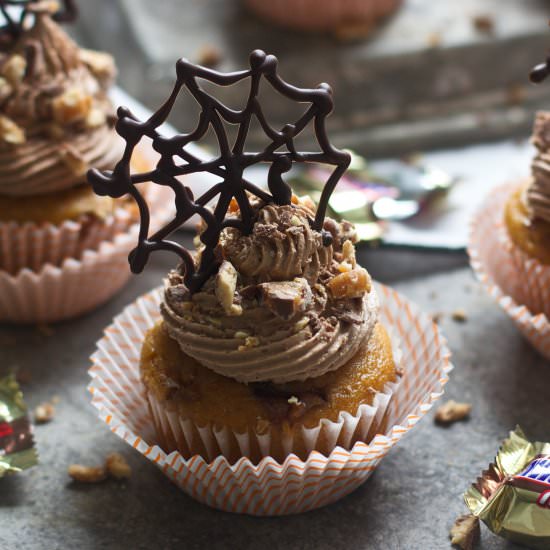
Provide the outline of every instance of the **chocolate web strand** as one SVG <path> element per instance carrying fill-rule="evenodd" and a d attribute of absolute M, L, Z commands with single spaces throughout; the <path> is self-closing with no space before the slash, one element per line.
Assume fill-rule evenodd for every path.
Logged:
<path fill-rule="evenodd" d="M 0 11 L 6 22 L 0 26 L 0 47 L 3 49 L 8 48 L 15 43 L 22 33 L 28 16 L 33 15 L 34 11 L 39 9 L 44 10 L 46 7 L 40 8 L 40 4 L 44 5 L 44 0 L 0 0 Z M 58 22 L 72 22 L 78 17 L 78 9 L 74 0 L 62 0 L 63 7 L 59 10 L 51 14 L 52 19 Z M 14 17 L 10 11 L 14 9 L 20 8 L 20 13 L 18 17 Z"/>
<path fill-rule="evenodd" d="M 292 190 L 282 177 L 297 162 L 311 162 L 327 164 L 335 167 L 325 184 L 315 219 L 310 220 L 311 226 L 321 232 L 329 199 L 336 184 L 350 163 L 350 154 L 332 146 L 328 138 L 325 121 L 333 108 L 332 91 L 326 83 L 314 89 L 301 89 L 287 83 L 277 73 L 277 58 L 255 49 L 250 56 L 250 68 L 242 71 L 223 73 L 192 64 L 183 58 L 176 63 L 176 83 L 168 99 L 148 120 L 141 122 L 127 109 L 119 107 L 116 130 L 126 142 L 124 154 L 112 171 L 90 170 L 87 176 L 96 193 L 118 198 L 128 193 L 137 201 L 141 220 L 138 244 L 129 257 L 132 272 L 141 272 L 154 250 L 168 250 L 176 253 L 183 262 L 185 283 L 190 292 L 196 292 L 219 266 L 216 250 L 221 233 L 226 227 L 233 227 L 245 234 L 251 233 L 255 220 L 255 211 L 248 196 L 254 196 L 266 203 L 291 205 Z M 311 104 L 299 118 L 278 130 L 268 122 L 258 98 L 262 78 L 283 97 L 299 103 Z M 149 237 L 150 215 L 147 203 L 135 185 L 150 182 L 172 188 L 175 196 L 176 213 L 174 219 Z M 183 88 L 195 99 L 201 109 L 197 125 L 191 132 L 167 137 L 157 131 L 169 115 Z M 204 229 L 200 235 L 202 246 L 199 265 L 195 266 L 191 253 L 181 245 L 166 238 L 194 215 L 199 215 L 203 221 Z M 246 105 L 241 109 L 231 109 L 201 87 L 198 79 L 222 86 L 231 86 L 248 78 L 250 84 Z M 150 138 L 154 149 L 160 156 L 155 168 L 148 172 L 131 174 L 130 162 L 135 148 L 144 137 Z M 186 146 L 203 138 L 209 129 L 213 130 L 219 146 L 219 156 L 205 161 L 187 151 Z M 220 179 L 200 197 L 195 198 L 191 190 L 178 177 L 206 171 Z M 245 150 L 247 137 L 253 117 L 258 121 L 269 142 L 262 151 L 252 153 Z M 258 163 L 269 163 L 268 192 L 244 178 L 244 170 Z M 312 122 L 320 152 L 298 152 L 293 141 Z M 231 147 L 223 122 L 238 126 L 237 137 Z M 228 213 L 233 198 L 237 202 L 240 217 L 230 217 Z M 217 197 L 213 213 L 206 205 Z M 325 245 L 330 242 L 329 234 L 324 234 Z"/>

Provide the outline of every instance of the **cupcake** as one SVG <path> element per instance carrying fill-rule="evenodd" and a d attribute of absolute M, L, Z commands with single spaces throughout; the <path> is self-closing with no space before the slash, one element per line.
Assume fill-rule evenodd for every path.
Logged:
<path fill-rule="evenodd" d="M 472 221 L 468 250 L 474 270 L 486 287 L 517 324 L 521 331 L 544 356 L 550 357 L 550 249 L 548 245 L 550 228 L 550 113 L 540 111 L 536 116 L 533 130 L 532 141 L 537 151 L 531 165 L 531 175 L 523 181 L 510 183 L 493 190 Z"/>
<path fill-rule="evenodd" d="M 62 268 L 66 261 L 81 262 L 91 252 L 98 253 L 102 246 L 113 242 L 137 221 L 137 210 L 130 200 L 117 203 L 109 197 L 98 197 L 86 182 L 85 173 L 91 165 L 111 170 L 124 149 L 124 143 L 115 132 L 113 109 L 107 94 L 115 76 L 115 66 L 112 57 L 105 53 L 80 49 L 56 22 L 51 3 L 28 3 L 20 24 L 4 28 L 0 53 L 0 280 L 6 293 L 11 293 L 23 284 L 20 279 L 22 271 L 35 275 L 33 292 L 51 293 L 52 287 L 40 289 L 39 276 L 45 268 Z M 27 304 L 10 304 L 8 299 L 0 304 L 0 320 L 47 320 L 33 316 L 32 308 L 20 319 L 18 311 Z M 134 168 L 144 169 L 151 161 L 137 151 L 133 158 Z M 64 303 L 62 317 L 79 313 L 80 306 L 71 307 Z"/>
<path fill-rule="evenodd" d="M 519 185 L 512 192 L 505 205 L 505 224 L 519 271 L 530 261 L 538 263 L 541 267 L 550 265 L 550 248 L 548 244 L 550 236 L 550 113 L 540 111 L 536 116 L 533 131 L 532 141 L 537 150 L 531 166 L 531 177 Z M 550 300 L 532 305 L 537 309 L 536 313 L 543 311 L 550 317 Z"/>
<path fill-rule="evenodd" d="M 147 294 L 117 317 L 94 353 L 92 369 L 94 402 L 110 427 L 164 469 L 174 480 L 198 499 L 224 509 L 266 514 L 289 513 L 313 508 L 336 499 L 364 481 L 387 450 L 407 432 L 438 398 L 450 367 L 447 350 L 433 322 L 396 293 L 374 284 L 367 271 L 356 263 L 354 225 L 325 217 L 329 196 L 350 162 L 349 154 L 330 145 L 324 123 L 332 108 L 332 93 L 326 83 L 307 91 L 287 84 L 277 73 L 277 59 L 258 50 L 251 54 L 249 70 L 226 74 L 178 61 L 176 87 L 165 104 L 144 123 L 121 108 L 117 129 L 128 142 L 126 153 L 113 172 L 90 171 L 89 178 L 97 193 L 118 196 L 131 191 L 144 175 L 128 173 L 128 154 L 143 136 L 154 136 L 154 148 L 161 154 L 154 180 L 174 189 L 177 211 L 175 218 L 153 235 L 147 235 L 148 207 L 134 190 L 143 219 L 137 246 L 128 257 L 133 271 L 142 271 L 154 250 L 175 252 L 182 262 L 168 273 L 163 289 Z M 309 198 L 295 196 L 283 176 L 296 161 L 326 163 L 333 168 L 317 208 Z M 264 78 L 284 97 L 307 105 L 298 121 L 275 131 L 268 125 L 256 95 Z M 158 132 L 184 86 L 203 108 L 197 131 L 167 139 Z M 242 111 L 227 109 L 197 83 L 199 77 L 227 86 L 249 78 L 250 94 Z M 199 161 L 184 147 L 202 135 L 211 123 L 220 141 L 220 157 Z M 222 178 L 199 198 L 174 176 L 206 171 Z M 168 236 L 196 213 L 200 218 L 194 254 Z M 261 121 L 270 141 L 264 150 L 254 153 L 245 151 L 246 135 L 253 116 Z M 313 121 L 319 152 L 296 152 L 293 139 Z M 258 187 L 244 178 L 244 167 L 267 162 L 266 187 Z M 230 149 L 220 116 L 240 125 L 237 139 Z M 316 488 L 297 499 L 287 499 L 295 484 Z M 385 294 L 381 309 L 378 288 Z M 411 352 L 402 354 L 400 342 Z"/>
<path fill-rule="evenodd" d="M 232 462 L 244 455 L 255 461 L 267 455 L 282 461 L 291 452 L 304 459 L 312 449 L 329 454 L 336 444 L 351 446 L 359 440 L 368 442 L 384 425 L 384 416 L 361 418 L 362 405 L 372 405 L 399 377 L 388 332 L 378 318 L 378 298 L 367 271 L 356 264 L 354 246 L 355 232 L 350 224 L 325 220 L 325 229 L 331 228 L 332 245 L 323 244 L 323 235 L 309 226 L 316 213 L 301 201 L 291 205 L 256 204 L 253 231 L 244 236 L 239 229 L 228 228 L 222 232 L 217 252 L 224 258 L 217 273 L 208 278 L 200 290 L 192 294 L 186 288 L 180 268 L 169 273 L 161 306 L 162 320 L 146 333 L 140 364 L 142 378 L 163 448 L 186 456 L 199 455 L 211 459 L 221 453 Z M 354 426 L 343 429 L 335 441 L 327 431 L 345 415 L 353 416 Z M 225 435 L 223 443 L 217 440 L 221 432 Z M 315 430 L 314 444 L 309 440 Z"/>
<path fill-rule="evenodd" d="M 355 38 L 368 35 L 381 21 L 398 9 L 401 4 L 401 0 L 324 0 L 320 2 L 315 0 L 274 0 L 267 2 L 260 0 L 244 0 L 249 9 L 265 20 L 281 26 L 306 31 L 316 31 L 335 32 L 338 36 Z"/>

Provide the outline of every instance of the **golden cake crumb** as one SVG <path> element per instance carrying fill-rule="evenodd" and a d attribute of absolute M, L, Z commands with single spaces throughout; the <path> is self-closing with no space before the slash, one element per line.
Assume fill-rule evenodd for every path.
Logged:
<path fill-rule="evenodd" d="M 132 472 L 131 468 L 122 455 L 118 453 L 111 453 L 107 458 L 105 464 L 106 469 L 108 474 L 113 477 L 117 479 L 126 479 L 130 478 Z"/>
<path fill-rule="evenodd" d="M 50 402 L 44 402 L 36 407 L 34 410 L 34 419 L 37 424 L 42 424 L 50 422 L 54 418 L 55 414 L 55 409 L 54 405 Z"/>
<path fill-rule="evenodd" d="M 97 483 L 103 481 L 107 478 L 107 472 L 104 466 L 94 467 L 77 464 L 71 464 L 68 469 L 68 473 L 71 478 L 76 481 L 86 483 Z"/>
<path fill-rule="evenodd" d="M 457 309 L 452 312 L 452 318 L 454 321 L 461 322 L 466 322 L 467 320 L 467 315 L 464 309 L 460 308 Z"/>
<path fill-rule="evenodd" d="M 480 538 L 480 528 L 479 519 L 475 516 L 471 514 L 467 514 L 459 517 L 455 522 L 450 531 L 451 544 L 463 550 L 471 550 Z"/>
<path fill-rule="evenodd" d="M 450 400 L 437 409 L 434 418 L 436 423 L 448 425 L 455 422 L 463 420 L 469 417 L 472 408 L 472 404 L 456 402 L 454 400 Z"/>

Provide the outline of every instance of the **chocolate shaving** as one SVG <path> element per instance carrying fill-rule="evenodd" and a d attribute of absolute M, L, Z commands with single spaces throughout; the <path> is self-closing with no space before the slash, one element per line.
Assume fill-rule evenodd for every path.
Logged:
<path fill-rule="evenodd" d="M 49 12 L 53 3 L 42 0 L 0 0 L 0 12 L 4 18 L 5 22 L 0 27 L 0 49 L 8 49 L 16 42 L 23 32 L 26 26 L 28 17 L 40 13 Z M 78 10 L 74 0 L 63 0 L 63 7 L 57 11 L 50 14 L 53 20 L 60 23 L 72 22 L 75 21 L 78 15 Z"/>
<path fill-rule="evenodd" d="M 286 82 L 277 74 L 278 62 L 275 56 L 256 49 L 250 54 L 250 69 L 225 73 L 195 65 L 182 58 L 176 64 L 177 81 L 169 98 L 148 120 L 142 122 L 126 108 L 119 108 L 116 130 L 126 142 L 125 153 L 113 171 L 91 170 L 87 176 L 97 194 L 118 198 L 129 193 L 138 204 L 141 220 L 138 244 L 128 257 L 132 271 L 137 273 L 143 270 L 151 253 L 156 250 L 168 250 L 180 256 L 185 283 L 190 292 L 196 292 L 219 267 L 220 262 L 215 252 L 222 230 L 232 226 L 245 234 L 251 233 L 255 220 L 255 212 L 250 202 L 251 195 L 268 204 L 291 205 L 292 190 L 283 178 L 295 162 L 310 162 L 326 164 L 334 167 L 324 187 L 315 219 L 310 221 L 311 226 L 322 233 L 325 246 L 331 243 L 331 235 L 323 230 L 323 223 L 330 195 L 350 163 L 350 155 L 333 147 L 329 141 L 325 123 L 333 108 L 332 90 L 327 84 L 320 84 L 314 89 L 300 89 Z M 175 195 L 176 214 L 173 220 L 149 237 L 150 215 L 148 205 L 135 185 L 149 181 L 172 188 Z M 269 124 L 258 98 L 261 84 L 265 80 L 280 95 L 290 100 L 309 105 L 298 119 L 277 129 Z M 198 124 L 192 132 L 167 138 L 157 130 L 167 119 L 181 90 L 185 88 L 201 107 Z M 206 228 L 199 235 L 203 246 L 197 267 L 190 251 L 181 245 L 166 238 L 194 215 L 200 215 Z M 241 111 L 230 108 L 202 88 L 199 79 L 221 86 L 230 86 L 247 79 L 250 85 L 247 103 Z M 150 138 L 160 158 L 155 168 L 146 173 L 130 174 L 130 162 L 134 149 L 144 137 Z M 189 144 L 201 140 L 211 126 L 219 144 L 220 156 L 202 161 L 186 149 Z M 203 172 L 211 173 L 219 178 L 218 182 L 196 199 L 191 190 L 179 180 L 180 176 Z M 259 122 L 269 142 L 260 152 L 246 152 L 245 147 L 249 128 L 254 118 Z M 242 177 L 245 169 L 259 163 L 269 163 L 268 193 Z M 297 152 L 294 141 L 312 121 L 320 152 Z M 231 145 L 223 122 L 236 125 L 238 129 L 235 143 Z M 239 217 L 229 217 L 228 210 L 233 197 L 238 205 Z M 217 204 L 212 212 L 206 205 L 217 197 Z"/>

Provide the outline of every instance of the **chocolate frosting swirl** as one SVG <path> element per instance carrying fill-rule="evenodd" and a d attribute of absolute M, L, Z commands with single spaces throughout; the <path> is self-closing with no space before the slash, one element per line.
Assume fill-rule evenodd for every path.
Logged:
<path fill-rule="evenodd" d="M 538 151 L 532 162 L 532 177 L 526 193 L 526 200 L 532 218 L 550 222 L 550 113 L 546 112 L 539 112 L 536 116 L 533 132 L 533 142 Z"/>
<path fill-rule="evenodd" d="M 114 61 L 107 54 L 81 50 L 51 18 L 48 13 L 37 13 L 33 26 L 23 33 L 11 51 L 0 56 L 0 196 L 20 197 L 56 192 L 84 183 L 86 170 L 92 165 L 111 169 L 124 150 L 124 142 L 115 134 L 111 113 L 112 107 L 107 95 L 107 90 L 115 75 Z"/>
<path fill-rule="evenodd" d="M 166 283 L 165 295 L 161 310 L 169 334 L 177 341 L 184 352 L 218 373 L 245 383 L 263 381 L 282 383 L 315 377 L 338 368 L 351 359 L 370 336 L 377 321 L 378 300 L 367 273 L 356 265 L 350 224 L 339 224 L 327 218 L 324 228 L 332 233 L 333 245 L 324 246 L 321 232 L 310 229 L 313 212 L 305 204 L 294 206 L 267 205 L 259 208 L 257 220 L 250 235 L 240 235 L 239 231 L 231 228 L 224 230 L 218 251 L 224 259 L 219 272 L 208 280 L 200 291 L 190 295 L 184 285 L 182 275 L 176 271 L 171 273 Z M 342 293 L 334 281 L 344 273 L 348 281 L 355 273 L 364 276 L 363 283 Z"/>

